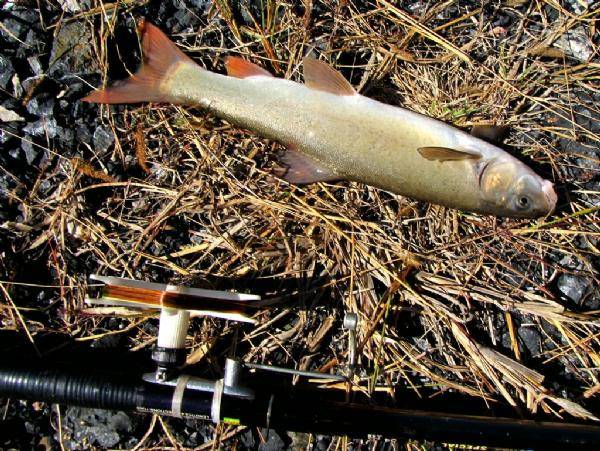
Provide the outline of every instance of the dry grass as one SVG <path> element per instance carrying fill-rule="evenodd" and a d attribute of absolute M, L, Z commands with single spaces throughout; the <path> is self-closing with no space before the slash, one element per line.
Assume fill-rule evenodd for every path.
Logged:
<path fill-rule="evenodd" d="M 84 163 L 64 158 L 62 169 L 67 176 L 48 199 L 32 193 L 22 205 L 44 225 L 23 235 L 30 241 L 29 248 L 51 247 L 63 308 L 64 331 L 82 340 L 94 335 L 98 319 L 80 319 L 85 275 L 72 272 L 63 262 L 74 257 L 95 260 L 99 273 L 194 285 L 231 278 L 252 291 L 253 279 L 276 286 L 280 278 L 299 278 L 296 288 L 299 308 L 276 309 L 259 314 L 259 326 L 238 335 L 239 342 L 249 344 L 245 358 L 302 368 L 334 368 L 345 359 L 339 326 L 344 309 L 360 314 L 359 334 L 361 367 L 352 384 L 357 391 L 409 389 L 426 398 L 449 390 L 563 417 L 596 418 L 600 411 L 583 405 L 598 406 L 600 351 L 598 312 L 587 308 L 598 295 L 598 185 L 590 189 L 589 180 L 598 180 L 598 154 L 581 152 L 597 148 L 598 103 L 590 99 L 598 93 L 598 47 L 589 62 L 576 61 L 551 44 L 567 31 L 582 27 L 591 35 L 599 17 L 598 10 L 576 15 L 554 1 L 508 1 L 500 8 L 451 0 L 412 10 L 386 1 L 325 3 L 307 0 L 301 3 L 264 0 L 247 9 L 227 0 L 216 0 L 205 12 L 196 10 L 201 26 L 172 37 L 208 69 L 222 71 L 221 57 L 238 53 L 282 76 L 299 80 L 301 57 L 312 50 L 334 63 L 364 94 L 463 126 L 491 122 L 511 125 L 510 146 L 556 181 L 562 198 L 557 212 L 542 221 L 501 220 L 429 205 L 353 183 L 292 187 L 270 175 L 279 146 L 190 108 L 159 105 L 99 110 L 104 122 L 112 127 L 118 140 L 111 153 Z M 106 68 L 105 36 L 128 14 L 115 15 L 99 2 L 94 10 L 75 19 L 88 21 L 101 67 Z M 560 297 L 555 285 L 560 274 L 580 275 L 593 281 L 587 304 L 576 305 Z M 190 342 L 196 361 L 211 351 L 209 344 L 232 331 L 221 322 L 206 320 Z M 540 336 L 538 352 L 533 354 L 520 344 L 519 330 L 534 329 Z M 117 176 L 104 169 L 109 161 L 123 167 L 142 166 L 140 178 Z M 146 340 L 139 318 L 131 318 L 132 348 Z M 495 25 L 488 17 L 512 16 L 509 26 Z M 88 207 L 89 197 L 105 196 L 96 209 Z M 9 318 L 20 330 L 23 319 Z"/>

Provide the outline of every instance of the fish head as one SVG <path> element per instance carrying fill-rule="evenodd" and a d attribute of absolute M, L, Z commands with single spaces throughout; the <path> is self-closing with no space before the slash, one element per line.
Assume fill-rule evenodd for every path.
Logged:
<path fill-rule="evenodd" d="M 558 198 L 553 187 L 553 183 L 540 177 L 524 164 L 513 158 L 497 158 L 483 163 L 479 172 L 479 183 L 482 205 L 487 212 L 502 216 L 521 218 L 536 218 L 546 216 L 553 212 Z"/>

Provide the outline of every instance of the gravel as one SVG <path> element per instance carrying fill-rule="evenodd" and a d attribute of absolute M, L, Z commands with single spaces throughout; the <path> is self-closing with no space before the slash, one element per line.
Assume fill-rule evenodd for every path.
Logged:
<path fill-rule="evenodd" d="M 81 450 L 88 449 L 92 446 L 98 446 L 102 448 L 112 448 L 121 443 L 128 447 L 136 446 L 137 441 L 132 438 L 122 443 L 124 437 L 130 437 L 134 427 L 134 421 L 131 416 L 122 411 L 117 412 L 99 409 L 68 407 L 62 417 L 62 445 L 69 450 Z M 57 432 L 54 439 L 59 439 Z"/>

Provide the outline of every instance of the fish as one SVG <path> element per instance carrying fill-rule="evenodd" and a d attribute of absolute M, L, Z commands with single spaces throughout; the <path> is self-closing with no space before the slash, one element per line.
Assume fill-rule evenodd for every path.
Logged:
<path fill-rule="evenodd" d="M 286 149 L 281 158 L 286 170 L 280 176 L 293 185 L 346 180 L 364 183 L 396 194 L 460 210 L 503 217 L 532 218 L 547 216 L 554 211 L 557 199 L 553 183 L 539 176 L 525 164 L 496 145 L 436 119 L 360 95 L 343 75 L 326 62 L 307 56 L 303 61 L 304 83 L 275 77 L 265 69 L 238 56 L 229 56 L 225 59 L 226 75 L 204 69 L 181 51 L 159 28 L 146 21 L 140 21 L 143 61 L 138 71 L 129 78 L 113 86 L 91 92 L 83 101 L 105 104 L 152 102 L 178 104 L 198 107 L 235 125 L 281 143 Z"/>

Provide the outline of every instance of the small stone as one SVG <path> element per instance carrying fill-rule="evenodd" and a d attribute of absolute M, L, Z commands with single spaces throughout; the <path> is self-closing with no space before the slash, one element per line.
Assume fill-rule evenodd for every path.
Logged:
<path fill-rule="evenodd" d="M 264 443 L 260 443 L 258 447 L 258 451 L 276 451 L 287 448 L 285 443 L 275 430 L 271 429 L 269 430 L 265 430 L 263 433 L 266 440 Z"/>
<path fill-rule="evenodd" d="M 71 22 L 62 26 L 59 33 L 54 39 L 49 62 L 48 74 L 52 77 L 60 79 L 70 78 L 74 74 L 87 74 L 97 72 L 98 68 L 92 52 L 91 41 L 91 37 L 88 29 L 83 22 Z"/>
<path fill-rule="evenodd" d="M 572 9 L 575 14 L 579 15 L 585 12 L 589 7 L 591 2 L 596 1 L 594 0 L 566 0 L 566 2 Z"/>
<path fill-rule="evenodd" d="M 35 75 L 40 75 L 43 71 L 41 64 L 38 57 L 37 56 L 33 56 L 28 58 L 27 59 L 31 69 Z"/>
<path fill-rule="evenodd" d="M 57 125 L 56 120 L 52 117 L 44 117 L 37 121 L 27 124 L 22 130 L 27 134 L 35 136 L 47 136 L 48 138 L 52 138 L 56 136 L 57 132 Z"/>
<path fill-rule="evenodd" d="M 3 122 L 13 122 L 22 121 L 25 119 L 13 111 L 7 109 L 0 105 L 0 121 Z"/>
<path fill-rule="evenodd" d="M 43 52 L 46 43 L 33 29 L 29 29 L 24 40 L 25 45 L 19 46 L 16 53 L 16 57 L 20 59 L 26 59 L 33 52 L 39 54 Z"/>
<path fill-rule="evenodd" d="M 18 130 L 14 128 L 14 123 L 5 123 L 7 124 L 1 127 L 0 128 L 0 144 L 4 144 L 14 137 L 19 135 Z"/>
<path fill-rule="evenodd" d="M 211 0 L 190 0 L 191 5 L 193 6 L 194 10 L 199 11 L 206 9 L 211 6 Z"/>
<path fill-rule="evenodd" d="M 81 10 L 86 10 L 90 8 L 90 0 L 57 0 L 61 7 L 64 12 L 75 13 L 83 11 Z"/>
<path fill-rule="evenodd" d="M 27 110 L 30 114 L 41 117 L 46 117 L 52 115 L 54 107 L 54 99 L 50 98 L 42 101 L 39 97 L 37 97 L 30 100 L 27 105 Z"/>
<path fill-rule="evenodd" d="M 24 151 L 27 163 L 31 165 L 38 155 L 38 153 L 31 142 L 22 139 L 21 143 L 21 147 Z"/>
<path fill-rule="evenodd" d="M 43 75 L 37 75 L 30 77 L 26 79 L 22 82 L 22 88 L 28 95 L 32 94 L 34 89 L 42 82 L 45 76 L 45 75 L 41 74 Z"/>
<path fill-rule="evenodd" d="M 121 440 L 121 434 L 130 433 L 133 429 L 132 419 L 125 412 L 115 412 L 99 409 L 68 407 L 63 417 L 63 431 L 71 440 L 68 447 L 70 449 L 84 449 L 80 444 L 96 445 L 102 448 L 112 448 L 119 444 Z"/>
<path fill-rule="evenodd" d="M 518 335 L 522 343 L 529 353 L 530 355 L 535 356 L 540 353 L 541 340 L 539 332 L 535 329 L 531 327 L 520 327 L 518 330 Z"/>
<path fill-rule="evenodd" d="M 6 56 L 0 55 L 0 87 L 4 89 L 8 89 L 8 85 L 14 73 L 14 68 L 11 62 Z"/>
<path fill-rule="evenodd" d="M 92 134 L 88 126 L 84 124 L 81 123 L 77 125 L 76 130 L 76 136 L 78 141 L 81 142 L 86 143 L 90 143 L 92 139 Z"/>
<path fill-rule="evenodd" d="M 66 147 L 70 147 L 72 145 L 74 138 L 74 131 L 69 128 L 58 127 L 57 130 L 57 137 L 60 141 L 62 145 Z"/>
<path fill-rule="evenodd" d="M 113 144 L 114 140 L 114 135 L 111 131 L 106 128 L 102 126 L 98 126 L 94 132 L 93 137 L 93 143 L 96 150 L 100 152 L 104 152 Z"/>
<path fill-rule="evenodd" d="M 14 75 L 11 80 L 11 81 L 13 88 L 13 94 L 16 99 L 20 99 L 23 94 L 24 91 L 19 78 L 17 74 L 14 74 Z"/>
<path fill-rule="evenodd" d="M 554 46 L 559 48 L 572 57 L 581 61 L 588 61 L 588 60 L 594 52 L 593 45 L 590 38 L 586 32 L 584 27 L 580 26 L 569 31 L 561 36 L 555 41 Z"/>
<path fill-rule="evenodd" d="M 24 36 L 26 32 L 30 31 L 31 25 L 39 22 L 38 14 L 34 8 L 22 8 L 16 9 L 17 8 L 10 10 L 10 16 L 2 21 L 2 27 L 0 27 L 0 36 L 9 42 L 18 42 L 15 38 L 25 41 Z M 8 2 L 8 7 L 11 2 Z"/>
<path fill-rule="evenodd" d="M 591 280 L 585 277 L 580 277 L 567 274 L 563 274 L 558 278 L 557 285 L 559 290 L 566 296 L 576 303 L 580 303 L 582 299 L 589 291 L 592 284 Z"/>

